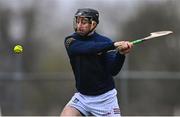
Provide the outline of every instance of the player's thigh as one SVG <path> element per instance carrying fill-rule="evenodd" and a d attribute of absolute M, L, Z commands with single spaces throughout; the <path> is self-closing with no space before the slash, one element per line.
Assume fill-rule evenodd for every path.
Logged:
<path fill-rule="evenodd" d="M 60 116 L 81 116 L 81 114 L 76 108 L 69 106 L 65 106 L 65 107 L 61 113 Z"/>

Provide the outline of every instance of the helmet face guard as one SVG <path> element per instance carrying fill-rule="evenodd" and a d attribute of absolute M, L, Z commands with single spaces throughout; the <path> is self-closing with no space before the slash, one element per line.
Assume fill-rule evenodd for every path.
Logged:
<path fill-rule="evenodd" d="M 78 17 L 82 17 L 83 16 L 78 16 L 76 17 L 74 17 L 73 22 L 73 26 L 76 32 L 77 28 Z M 84 21 L 90 23 L 88 24 L 92 24 L 92 20 L 91 17 L 83 17 L 83 22 Z"/>
<path fill-rule="evenodd" d="M 88 19 L 90 24 L 92 24 L 93 21 L 97 23 L 98 25 L 99 21 L 99 15 L 98 11 L 97 11 L 93 9 L 88 8 L 84 8 L 82 9 L 78 9 L 76 13 L 75 14 L 73 22 L 73 26 L 76 33 L 77 29 L 77 17 L 84 17 Z M 88 34 L 92 32 L 95 28 L 91 30 Z"/>

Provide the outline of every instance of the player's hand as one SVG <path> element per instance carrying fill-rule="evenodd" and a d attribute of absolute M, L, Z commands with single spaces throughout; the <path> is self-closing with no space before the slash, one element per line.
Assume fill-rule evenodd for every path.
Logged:
<path fill-rule="evenodd" d="M 133 46 L 133 44 L 131 42 L 127 41 L 118 41 L 120 42 L 115 42 L 114 45 L 121 54 L 125 54 L 129 53 L 131 49 Z"/>

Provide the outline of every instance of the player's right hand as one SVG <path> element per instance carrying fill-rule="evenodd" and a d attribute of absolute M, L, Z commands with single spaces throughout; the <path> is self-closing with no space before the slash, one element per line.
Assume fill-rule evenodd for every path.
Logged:
<path fill-rule="evenodd" d="M 131 42 L 127 41 L 118 41 L 120 42 L 115 42 L 114 45 L 118 51 L 122 54 L 126 54 L 130 52 L 130 51 L 133 46 L 133 44 Z"/>

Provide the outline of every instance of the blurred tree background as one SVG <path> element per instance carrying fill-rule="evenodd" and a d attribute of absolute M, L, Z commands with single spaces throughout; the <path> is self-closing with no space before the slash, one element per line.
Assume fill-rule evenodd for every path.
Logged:
<path fill-rule="evenodd" d="M 180 88 L 179 82 L 180 74 L 180 56 L 179 52 L 180 48 L 179 34 L 180 2 L 177 0 L 97 0 L 70 0 L 66 1 L 62 0 L 12 0 L 0 0 L 0 114 L 9 116 L 14 115 L 18 116 L 21 115 L 30 116 L 34 115 L 47 116 L 55 116 L 59 115 L 61 110 L 71 97 L 75 91 L 73 74 L 69 62 L 64 46 L 64 38 L 73 32 L 73 16 L 78 8 L 87 7 L 97 9 L 100 13 L 100 23 L 97 28 L 97 32 L 110 37 L 113 41 L 122 40 L 129 40 L 129 41 L 147 36 L 151 32 L 162 30 L 173 30 L 173 35 L 162 37 L 156 40 L 149 41 L 134 47 L 131 53 L 127 57 L 123 69 L 115 78 L 122 115 L 136 115 L 140 116 L 149 115 L 151 116 L 156 115 L 180 115 L 180 95 L 177 93 Z M 24 48 L 23 54 L 15 54 L 11 51 L 15 44 L 22 44 Z"/>

